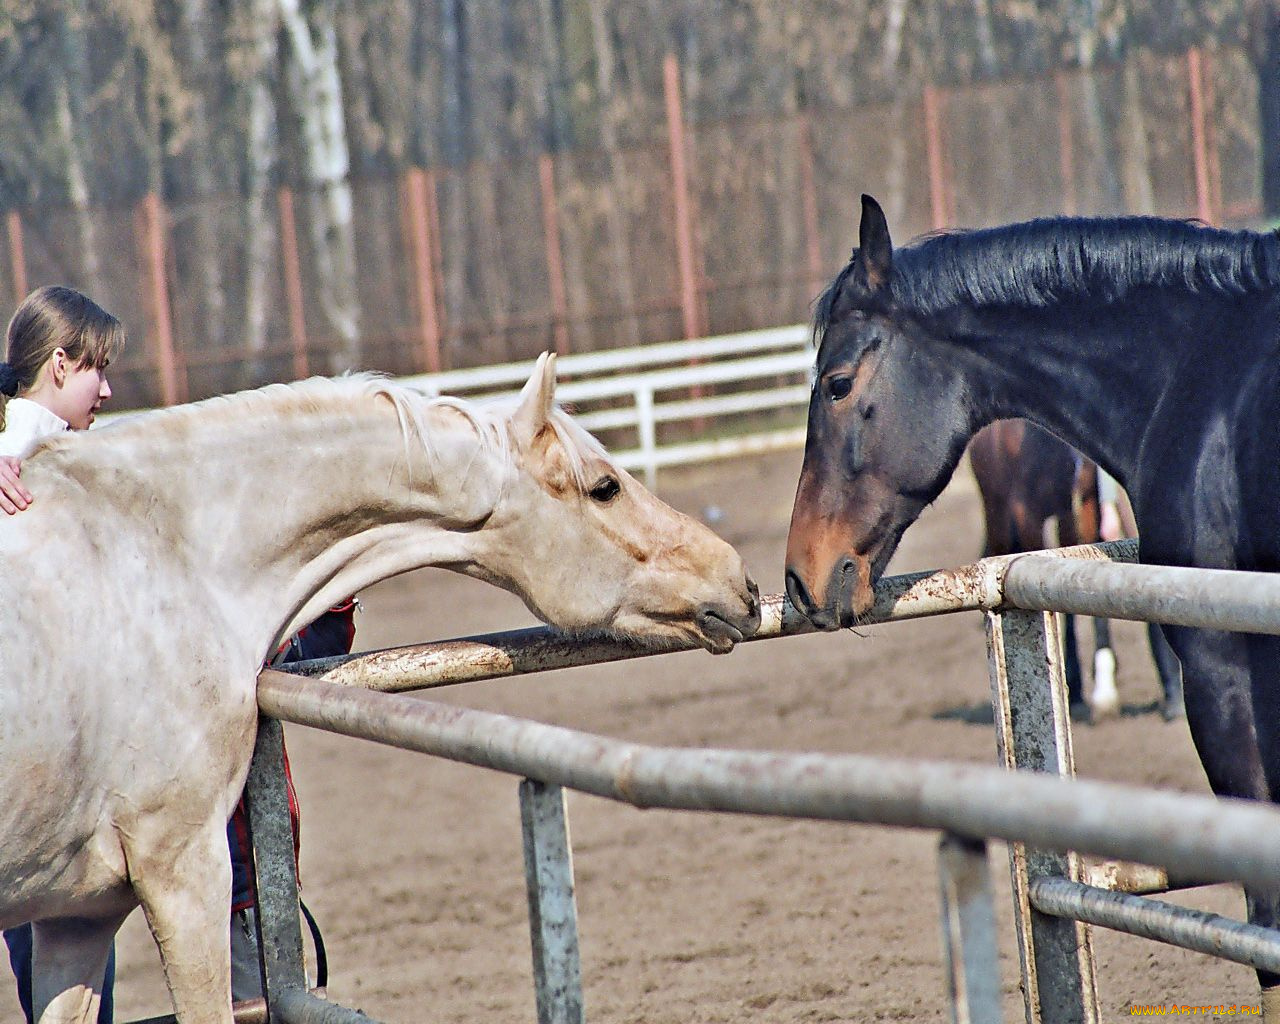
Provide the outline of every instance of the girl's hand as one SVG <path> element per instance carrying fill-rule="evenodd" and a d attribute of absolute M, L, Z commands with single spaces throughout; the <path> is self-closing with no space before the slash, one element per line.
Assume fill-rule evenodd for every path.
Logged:
<path fill-rule="evenodd" d="M 0 509 L 10 516 L 27 508 L 33 500 L 32 496 L 22 485 L 20 480 L 21 464 L 19 459 L 0 455 Z"/>

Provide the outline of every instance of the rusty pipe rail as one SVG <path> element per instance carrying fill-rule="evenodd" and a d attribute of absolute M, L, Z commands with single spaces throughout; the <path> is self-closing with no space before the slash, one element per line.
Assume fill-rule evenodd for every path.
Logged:
<path fill-rule="evenodd" d="M 293 664 L 282 668 L 289 673 L 382 692 L 400 692 L 643 657 L 666 651 L 697 649 L 689 645 L 659 649 L 606 636 L 572 636 L 548 627 L 534 627 Z M 1004 576 L 1012 562 L 1028 556 L 1013 555 L 990 558 L 958 568 L 917 572 L 885 578 L 876 585 L 874 605 L 860 625 L 872 625 L 971 610 L 993 610 L 1005 602 Z M 747 642 L 808 633 L 814 629 L 780 594 L 762 598 L 762 626 Z M 1137 549 L 1134 540 L 1058 549 L 1042 553 L 1044 560 L 1100 561 L 1111 558 L 1133 561 Z"/>
<path fill-rule="evenodd" d="M 974 838 L 996 838 L 1167 865 L 1169 869 L 1205 881 L 1242 881 L 1265 885 L 1280 876 L 1280 809 L 1257 804 L 959 764 L 842 755 L 662 748 L 615 740 L 560 727 L 392 694 L 379 694 L 267 670 L 260 676 L 258 695 L 261 712 L 283 720 L 528 777 L 642 807 L 723 811 L 939 829 Z"/>

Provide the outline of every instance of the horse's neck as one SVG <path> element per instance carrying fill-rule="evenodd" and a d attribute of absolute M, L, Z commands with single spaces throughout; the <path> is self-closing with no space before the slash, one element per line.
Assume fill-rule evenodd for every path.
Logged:
<path fill-rule="evenodd" d="M 1141 435 L 1188 357 L 1187 348 L 1197 340 L 1173 316 L 1137 318 L 1118 309 L 1110 315 L 1092 309 L 1087 319 L 1070 310 L 1039 309 L 1028 311 L 1002 311 L 954 333 L 967 349 L 971 391 L 977 396 L 981 421 L 1017 416 L 1034 421 L 1064 439 L 1124 482 L 1134 473 Z"/>
<path fill-rule="evenodd" d="M 470 423 L 455 411 L 437 409 L 428 413 L 430 457 L 417 437 L 405 439 L 389 402 L 380 401 L 349 415 L 298 413 L 262 420 L 229 418 L 208 426 L 193 419 L 191 429 L 174 431 L 172 438 L 139 433 L 118 452 L 119 463 L 149 496 L 151 524 L 194 572 L 202 574 L 233 620 L 269 635 L 261 643 L 287 636 L 339 600 L 379 580 L 423 565 L 466 563 L 472 556 L 473 530 L 492 509 L 501 483 L 501 469 Z"/>

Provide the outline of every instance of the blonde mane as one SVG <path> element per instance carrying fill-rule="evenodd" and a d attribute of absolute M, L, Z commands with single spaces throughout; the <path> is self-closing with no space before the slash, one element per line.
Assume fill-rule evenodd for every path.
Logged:
<path fill-rule="evenodd" d="M 292 411 L 316 413 L 360 399 L 383 397 L 391 402 L 397 414 L 407 456 L 414 440 L 432 456 L 429 412 L 437 407 L 456 411 L 470 424 L 487 450 L 500 456 L 507 466 L 513 457 L 507 426 L 519 401 L 518 397 L 471 401 L 452 396 L 430 396 L 371 372 L 361 372 L 335 377 L 315 377 L 291 383 L 275 383 L 253 390 L 213 397 L 197 402 L 124 418 L 110 425 L 112 433 L 149 432 L 171 424 L 174 429 L 191 423 L 232 421 L 251 415 L 273 414 L 288 417 Z M 563 450 L 576 486 L 582 492 L 592 483 L 585 478 L 588 458 L 612 463 L 601 443 L 558 407 L 554 407 L 548 420 Z M 51 437 L 39 447 L 58 443 Z"/>

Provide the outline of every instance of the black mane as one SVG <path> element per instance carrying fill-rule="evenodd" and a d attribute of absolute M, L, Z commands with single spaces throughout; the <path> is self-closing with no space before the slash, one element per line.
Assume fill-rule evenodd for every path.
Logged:
<path fill-rule="evenodd" d="M 1137 287 L 1152 286 L 1236 296 L 1280 288 L 1280 238 L 1276 234 L 1214 229 L 1191 222 L 1147 217 L 1115 218 L 1047 218 L 999 227 L 927 235 L 894 252 L 891 297 L 898 306 L 924 316 L 959 306 L 1043 308 L 1077 297 L 1105 303 L 1119 300 Z M 855 249 L 853 257 L 815 304 L 815 340 L 819 340 L 831 320 L 834 306 L 859 258 Z"/>

